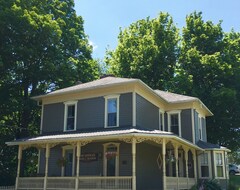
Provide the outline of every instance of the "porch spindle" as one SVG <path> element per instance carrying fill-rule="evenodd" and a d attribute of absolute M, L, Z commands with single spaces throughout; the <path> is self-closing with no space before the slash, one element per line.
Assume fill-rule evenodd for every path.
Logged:
<path fill-rule="evenodd" d="M 132 140 L 132 190 L 136 190 L 136 140 L 134 137 Z"/>
<path fill-rule="evenodd" d="M 50 149 L 49 144 L 46 144 L 46 148 L 45 159 L 46 159 L 45 166 L 45 170 L 44 185 L 44 190 L 48 189 L 47 188 L 47 184 L 48 170 L 48 165 L 50 153 Z"/>
<path fill-rule="evenodd" d="M 165 158 L 166 152 L 166 143 L 165 139 L 163 139 L 162 146 L 162 152 L 163 160 L 162 158 L 163 164 L 163 190 L 164 190 L 168 189 L 166 187 L 166 182 L 167 184 L 166 179 L 166 162 Z"/>
<path fill-rule="evenodd" d="M 18 154 L 18 162 L 17 173 L 16 182 L 15 189 L 17 190 L 18 189 L 19 181 L 20 171 L 22 156 L 22 147 L 23 146 L 19 145 Z"/>
<path fill-rule="evenodd" d="M 177 189 L 179 189 L 179 178 L 178 163 L 178 146 L 176 143 L 174 146 L 174 153 L 176 162 L 175 163 L 176 170 L 177 184 Z"/>
<path fill-rule="evenodd" d="M 79 175 L 80 161 L 81 150 L 81 146 L 80 142 L 77 142 L 77 162 L 76 175 L 75 190 L 78 190 L 79 184 Z"/>

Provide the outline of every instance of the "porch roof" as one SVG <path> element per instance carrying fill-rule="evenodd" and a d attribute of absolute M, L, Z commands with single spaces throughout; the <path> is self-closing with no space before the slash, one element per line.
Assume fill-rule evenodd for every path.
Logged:
<path fill-rule="evenodd" d="M 213 143 L 206 142 L 199 140 L 197 143 L 198 146 L 205 150 L 223 150 L 231 152 L 230 151 L 230 150 L 225 147 L 221 146 L 217 144 L 211 144 Z"/>
<path fill-rule="evenodd" d="M 94 140 L 115 139 L 120 139 L 126 137 L 139 137 L 151 139 L 152 138 L 160 138 L 173 139 L 183 144 L 202 151 L 204 150 L 200 147 L 178 136 L 177 136 L 171 132 L 162 131 L 158 130 L 153 130 L 141 129 L 131 128 L 129 129 L 125 129 L 119 130 L 115 129 L 102 131 L 74 133 L 48 135 L 33 137 L 26 138 L 22 139 L 18 139 L 10 142 L 6 142 L 6 144 L 10 146 L 19 145 L 33 145 L 37 144 L 56 143 L 72 142 L 82 140 Z"/>

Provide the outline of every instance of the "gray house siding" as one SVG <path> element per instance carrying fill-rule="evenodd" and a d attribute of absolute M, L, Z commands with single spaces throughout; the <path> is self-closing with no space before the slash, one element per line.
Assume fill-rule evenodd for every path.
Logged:
<path fill-rule="evenodd" d="M 193 142 L 192 133 L 192 124 L 191 113 L 191 109 L 185 109 L 187 110 L 182 110 L 181 115 L 181 126 L 182 138 L 189 140 L 189 141 Z"/>
<path fill-rule="evenodd" d="M 202 118 L 202 129 L 203 137 L 203 141 L 207 142 L 207 138 L 206 125 L 206 119 L 204 118 Z"/>
<path fill-rule="evenodd" d="M 82 147 L 81 150 L 81 154 L 91 153 L 95 153 L 98 154 L 98 158 L 97 161 L 89 161 L 91 162 L 80 161 L 80 175 L 83 176 L 90 176 L 88 175 L 96 176 L 102 176 L 103 174 L 103 145 L 100 143 L 91 143 L 87 145 Z"/>
<path fill-rule="evenodd" d="M 44 105 L 43 109 L 43 120 L 42 127 L 43 125 L 42 132 L 43 133 L 48 133 L 52 132 L 63 131 L 64 123 L 64 104 L 62 103 L 54 103 L 56 104 L 52 104 Z"/>
<path fill-rule="evenodd" d="M 61 176 L 61 167 L 57 164 L 57 160 L 60 158 L 62 158 L 62 152 L 61 147 L 57 146 L 58 147 L 55 147 L 50 150 L 50 154 L 48 166 L 48 176 Z M 45 149 L 42 149 L 40 155 L 40 163 L 39 174 L 44 175 L 45 171 Z"/>
<path fill-rule="evenodd" d="M 119 152 L 120 150 L 119 155 L 120 155 L 119 160 L 119 175 L 122 176 L 132 176 L 132 153 L 131 144 L 123 143 L 121 143 L 119 147 Z"/>
<path fill-rule="evenodd" d="M 162 169 L 159 169 L 156 160 L 158 156 L 158 154 L 162 152 L 161 151 L 160 147 L 154 146 L 144 143 L 139 143 L 141 144 L 137 144 L 136 167 L 136 172 L 137 190 L 150 190 L 161 189 L 163 188 L 163 184 Z"/>
<path fill-rule="evenodd" d="M 137 126 L 145 128 L 154 129 L 159 129 L 159 111 L 158 107 L 157 107 L 139 95 L 137 93 L 136 98 L 136 122 Z"/>
<path fill-rule="evenodd" d="M 195 136 L 195 142 L 197 143 L 199 140 L 199 133 L 198 118 L 198 114 L 194 109 L 194 122 Z"/>
<path fill-rule="evenodd" d="M 132 126 L 132 93 L 129 93 L 125 94 L 121 94 L 120 96 L 119 105 L 120 103 L 119 108 L 119 125 L 122 126 Z"/>
<path fill-rule="evenodd" d="M 79 100 L 77 106 L 77 130 L 84 129 L 99 128 L 103 128 L 104 126 L 104 113 L 105 101 L 104 97 L 99 97 L 97 98 L 93 98 L 89 99 Z"/>

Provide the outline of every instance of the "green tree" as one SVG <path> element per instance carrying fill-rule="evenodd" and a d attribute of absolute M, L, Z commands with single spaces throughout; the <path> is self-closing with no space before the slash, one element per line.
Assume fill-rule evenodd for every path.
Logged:
<path fill-rule="evenodd" d="M 83 20 L 81 16 L 77 16 L 74 7 L 74 1 L 72 0 L 8 0 L 0 0 L 0 117 L 1 139 L 8 141 L 19 138 L 37 134 L 40 121 L 39 107 L 29 97 L 44 93 L 51 90 L 72 85 L 79 81 L 85 82 L 95 79 L 98 75 L 98 63 L 91 58 L 92 48 L 88 42 L 88 38 L 84 32 L 83 25 Z M 16 159 L 16 153 L 8 152 L 2 141 L 1 142 L 0 181 L 5 182 L 1 177 L 6 175 L 4 168 L 9 164 L 9 170 L 16 171 L 11 163 L 6 162 Z M 15 177 L 9 173 L 8 179 Z M 4 157 L 5 163 L 1 164 Z M 5 136 L 9 137 L 6 140 Z"/>
<path fill-rule="evenodd" d="M 166 81 L 170 81 L 174 74 L 178 52 L 179 33 L 177 27 L 174 25 L 172 17 L 166 13 L 160 13 L 158 17 L 153 19 L 148 18 L 140 20 L 135 23 L 131 24 L 128 28 L 121 30 L 118 39 L 118 44 L 117 48 L 113 51 L 107 51 L 106 62 L 110 68 L 109 72 L 122 77 L 130 77 L 139 78 L 145 82 L 150 86 L 154 88 L 166 89 L 168 85 Z"/>
<path fill-rule="evenodd" d="M 187 94 L 199 97 L 210 109 L 214 114 L 214 116 L 208 119 L 208 137 L 210 142 L 216 143 L 229 147 L 227 148 L 235 149 L 239 147 L 239 124 L 240 120 L 239 103 L 239 89 L 237 86 L 239 83 L 239 60 L 236 59 L 240 54 L 238 49 L 236 49 L 238 44 L 234 40 L 235 47 L 232 46 L 233 40 L 239 39 L 236 34 L 225 34 L 222 29 L 221 22 L 215 25 L 210 21 L 204 21 L 202 17 L 202 13 L 197 13 L 195 12 L 186 17 L 186 27 L 183 27 L 181 48 L 179 60 L 179 66 L 176 74 L 174 86 L 178 92 Z"/>

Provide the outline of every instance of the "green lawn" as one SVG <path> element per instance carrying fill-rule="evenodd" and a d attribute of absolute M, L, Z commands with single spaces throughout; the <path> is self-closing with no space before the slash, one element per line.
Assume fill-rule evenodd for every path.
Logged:
<path fill-rule="evenodd" d="M 230 188 L 228 189 L 235 190 L 240 190 L 240 175 L 230 175 L 230 179 L 229 182 Z"/>

